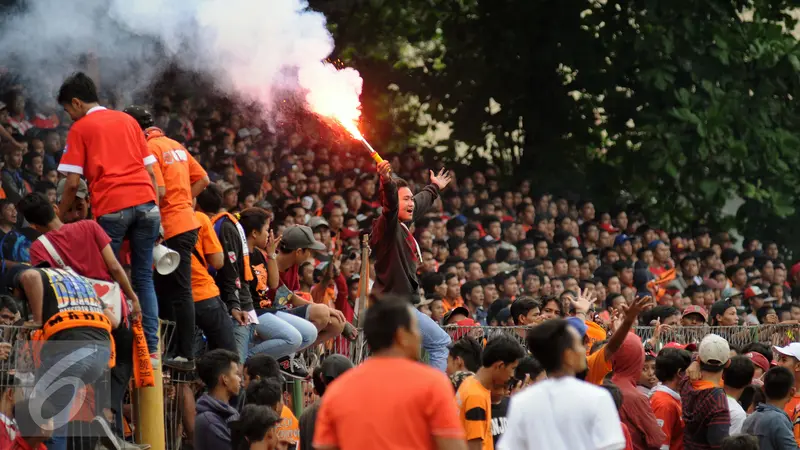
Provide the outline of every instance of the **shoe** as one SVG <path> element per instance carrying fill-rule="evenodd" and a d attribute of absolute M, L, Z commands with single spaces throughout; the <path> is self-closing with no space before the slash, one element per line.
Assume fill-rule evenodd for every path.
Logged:
<path fill-rule="evenodd" d="M 95 450 L 149 450 L 152 446 L 149 444 L 137 444 L 128 442 L 116 436 L 110 426 L 107 420 L 97 415 L 92 421 L 99 426 L 101 430 L 101 436 L 95 447 Z"/>
<path fill-rule="evenodd" d="M 151 364 L 154 369 L 160 368 L 161 364 L 161 358 L 159 354 L 157 353 L 151 353 L 150 356 Z"/>
<path fill-rule="evenodd" d="M 302 359 L 291 355 L 279 359 L 278 362 L 282 373 L 293 379 L 304 379 L 309 376 L 309 372 Z"/>
<path fill-rule="evenodd" d="M 168 359 L 163 361 L 163 365 L 170 368 L 177 370 L 186 371 L 191 371 L 195 369 L 195 365 L 194 360 L 189 360 L 184 357 L 174 357 L 176 358 Z"/>

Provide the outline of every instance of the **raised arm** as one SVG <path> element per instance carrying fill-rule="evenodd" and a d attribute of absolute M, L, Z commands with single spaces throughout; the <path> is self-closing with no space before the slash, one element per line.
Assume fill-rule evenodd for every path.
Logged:
<path fill-rule="evenodd" d="M 452 181 L 452 177 L 449 171 L 442 168 L 437 175 L 430 171 L 430 184 L 414 196 L 415 204 L 413 219 L 415 221 L 427 214 L 434 202 L 438 197 L 441 190 L 445 189 L 448 184 Z"/>

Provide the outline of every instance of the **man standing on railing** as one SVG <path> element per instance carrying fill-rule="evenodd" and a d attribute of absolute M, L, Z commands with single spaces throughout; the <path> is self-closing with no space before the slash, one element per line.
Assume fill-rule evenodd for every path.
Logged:
<path fill-rule="evenodd" d="M 151 354 L 158 353 L 158 306 L 153 283 L 153 249 L 160 228 L 160 212 L 156 200 L 156 178 L 152 167 L 156 160 L 150 153 L 138 123 L 129 115 L 100 106 L 96 86 L 88 76 L 82 73 L 76 73 L 65 80 L 59 90 L 57 100 L 74 122 L 67 137 L 67 145 L 57 170 L 66 174 L 65 187 L 57 210 L 62 219 L 71 210 L 83 175 L 89 183 L 92 213 L 111 240 L 112 249 L 118 257 L 124 239 L 129 238 L 131 246 L 131 279 L 142 306 L 144 331 Z"/>
<path fill-rule="evenodd" d="M 376 294 L 389 293 L 413 298 L 418 297 L 419 282 L 417 278 L 417 266 L 421 261 L 421 253 L 418 243 L 409 230 L 408 225 L 425 216 L 439 194 L 451 181 L 451 175 L 443 169 L 437 175 L 430 171 L 431 184 L 414 196 L 408 183 L 401 179 L 393 179 L 390 164 L 385 161 L 378 164 L 378 171 L 381 176 L 381 192 L 382 214 L 374 223 L 370 243 L 376 258 L 375 267 L 375 282 L 371 293 Z M 430 365 L 444 372 L 446 368 L 450 336 L 429 317 L 415 309 L 422 336 L 422 345 L 429 355 Z"/>

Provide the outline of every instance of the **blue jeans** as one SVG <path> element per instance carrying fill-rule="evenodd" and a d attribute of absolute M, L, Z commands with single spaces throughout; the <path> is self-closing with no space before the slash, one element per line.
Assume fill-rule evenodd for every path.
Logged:
<path fill-rule="evenodd" d="M 418 309 L 414 308 L 418 321 L 418 323 L 422 337 L 422 346 L 429 356 L 429 365 L 445 373 L 447 365 L 447 360 L 449 353 L 448 346 L 451 342 L 450 336 L 435 322 L 429 317 L 419 311 Z"/>
<path fill-rule="evenodd" d="M 120 249 L 125 238 L 129 238 L 131 251 L 131 280 L 142 309 L 143 320 L 142 324 L 150 354 L 159 352 L 158 341 L 158 304 L 153 282 L 153 249 L 159 234 L 160 222 L 160 211 L 153 201 L 101 216 L 97 219 L 98 223 L 110 237 L 112 249 L 119 259 Z"/>
<path fill-rule="evenodd" d="M 264 341 L 254 346 L 249 352 L 249 356 L 263 353 L 278 359 L 295 353 L 311 345 L 317 338 L 318 331 L 311 322 L 283 311 L 279 311 L 273 314 L 269 312 L 258 317 L 259 322 L 255 327 L 256 332 Z"/>
<path fill-rule="evenodd" d="M 108 367 L 111 352 L 109 340 L 90 343 L 84 342 L 54 341 L 51 345 L 45 344 L 42 353 L 41 365 L 37 372 L 36 381 L 32 398 L 47 400 L 56 415 L 53 419 L 55 430 L 51 439 L 47 444 L 48 450 L 65 450 L 67 446 L 66 432 L 73 404 L 77 393 L 74 387 L 81 385 L 91 385 L 98 381 Z M 31 404 L 33 409 L 36 402 L 32 400 Z"/>
<path fill-rule="evenodd" d="M 244 326 L 240 325 L 235 319 L 229 318 L 233 323 L 233 333 L 239 355 L 240 361 L 243 365 L 248 355 L 249 346 L 255 330 L 255 325 L 251 324 Z"/>

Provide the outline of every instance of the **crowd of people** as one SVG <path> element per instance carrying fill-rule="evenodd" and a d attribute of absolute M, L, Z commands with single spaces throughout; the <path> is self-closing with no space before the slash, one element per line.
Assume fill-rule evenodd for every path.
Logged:
<path fill-rule="evenodd" d="M 78 72 L 64 81 L 52 108 L 30 102 L 23 87 L 13 88 L 0 103 L 0 148 L 3 154 L 0 198 L 0 254 L 3 294 L 0 298 L 0 317 L 5 325 L 28 322 L 42 327 L 40 369 L 49 367 L 88 346 L 96 350 L 69 374 L 94 384 L 109 370 L 110 398 L 87 419 L 105 432 L 100 444 L 119 449 L 135 446 L 125 440 L 123 399 L 136 364 L 136 323 L 141 325 L 148 364 L 195 376 L 202 382 L 181 405 L 182 432 L 195 449 L 376 448 L 502 449 L 753 448 L 753 435 L 763 448 L 796 448 L 800 439 L 800 395 L 794 395 L 800 363 L 800 344 L 794 343 L 800 319 L 800 263 L 785 262 L 777 243 L 744 238 L 740 251 L 729 233 L 697 225 L 687 232 L 664 232 L 629 204 L 598 212 L 591 200 L 551 194 L 525 180 L 506 184 L 496 168 L 462 170 L 410 148 L 377 165 L 362 148 L 321 121 L 305 120 L 301 126 L 267 124 L 246 108 L 216 97 L 181 93 L 177 87 L 154 91 L 145 106 L 105 107 L 93 79 Z M 20 418 L 12 390 L 0 397 L 0 444 L 59 450 L 86 444 L 59 415 L 46 427 Z M 282 398 L 284 380 L 310 378 L 320 399 L 298 419 Z M 370 292 L 362 333 L 373 356 L 355 368 L 337 353 L 358 337 L 359 308 Z M 175 323 L 175 335 L 167 349 L 159 343 L 159 318 Z M 47 407 L 59 411 L 72 405 L 73 395 L 47 395 Z M 155 263 L 167 247 L 176 261 L 168 270 Z M 631 331 L 640 326 L 654 326 L 653 337 L 644 340 Z M 372 257 L 362 261 L 361 244 L 368 234 Z M 731 343 L 743 335 L 755 341 L 741 347 Z M 37 370 L 37 390 L 46 378 L 46 370 Z M 713 332 L 679 333 L 714 326 Z M 508 328 L 493 334 L 486 327 Z"/>

